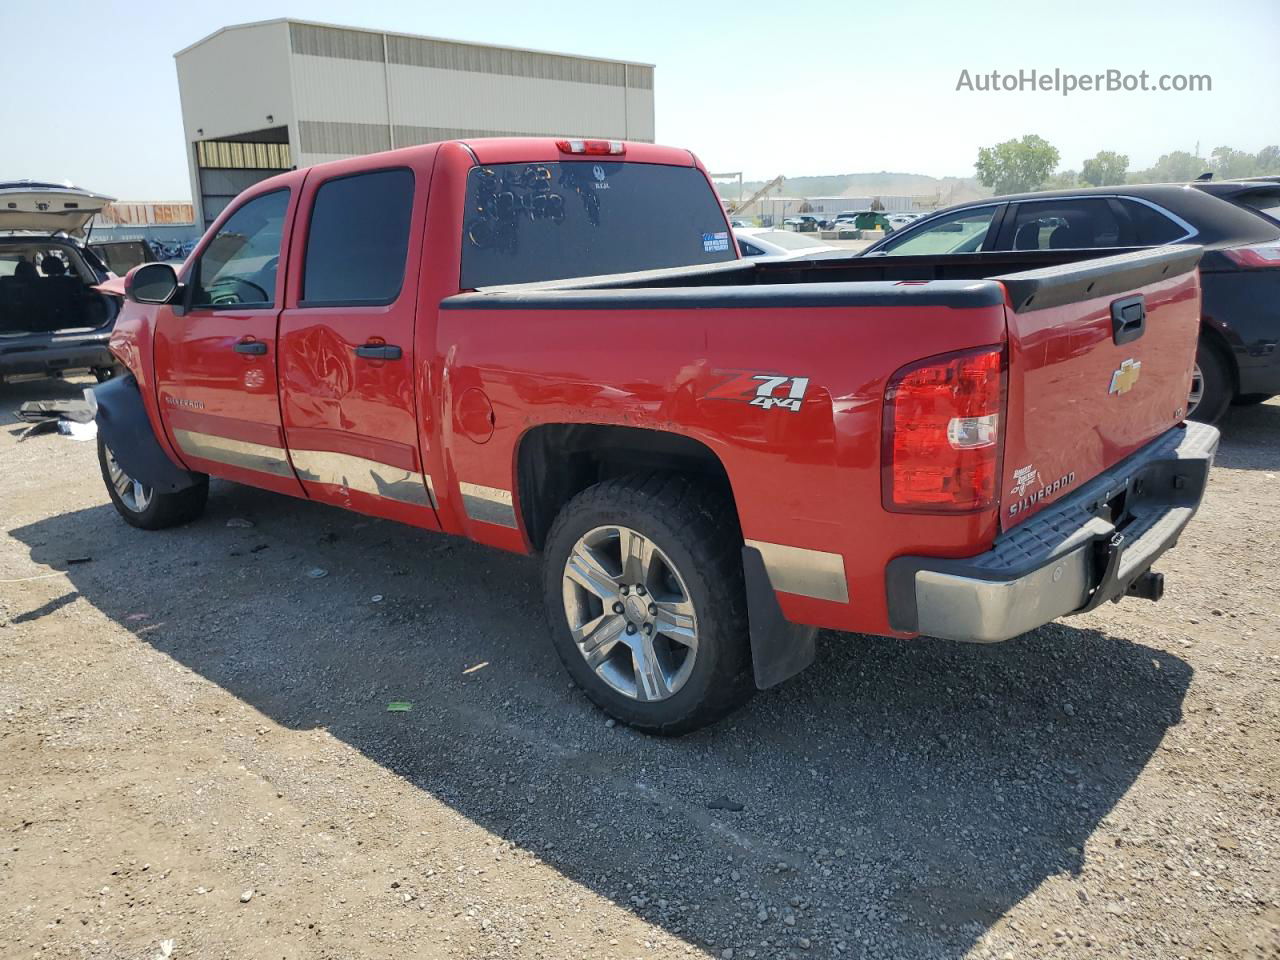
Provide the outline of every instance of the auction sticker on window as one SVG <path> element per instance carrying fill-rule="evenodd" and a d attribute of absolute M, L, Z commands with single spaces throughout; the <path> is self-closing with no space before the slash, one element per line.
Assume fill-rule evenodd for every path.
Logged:
<path fill-rule="evenodd" d="M 729 250 L 729 237 L 727 232 L 719 232 L 717 233 L 706 233 L 702 234 L 702 241 L 704 252 L 710 253 L 715 252 L 723 252 Z"/>

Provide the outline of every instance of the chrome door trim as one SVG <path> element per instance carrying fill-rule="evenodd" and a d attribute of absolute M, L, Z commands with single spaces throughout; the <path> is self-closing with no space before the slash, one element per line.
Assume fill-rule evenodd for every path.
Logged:
<path fill-rule="evenodd" d="M 467 482 L 460 482 L 459 486 L 466 514 L 470 519 L 515 529 L 518 528 L 511 491 Z"/>
<path fill-rule="evenodd" d="M 342 487 L 416 506 L 431 507 L 436 506 L 429 475 L 407 470 L 377 461 L 339 452 L 290 448 L 290 456 L 300 479 L 304 481 Z"/>
<path fill-rule="evenodd" d="M 294 474 L 283 448 L 185 429 L 173 429 L 174 439 L 183 451 L 191 456 L 283 477 L 292 478 Z"/>

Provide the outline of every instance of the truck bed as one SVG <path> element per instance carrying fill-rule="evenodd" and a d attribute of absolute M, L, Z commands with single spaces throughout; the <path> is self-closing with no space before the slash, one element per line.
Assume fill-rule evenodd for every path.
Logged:
<path fill-rule="evenodd" d="M 820 257 L 782 261 L 745 259 L 723 263 L 504 286 L 485 287 L 476 292 L 487 294 L 523 293 L 533 291 L 600 290 L 744 286 L 791 284 L 842 283 L 1001 279 L 1009 275 L 1096 260 L 1112 261 L 1138 253 L 1137 262 L 1146 262 L 1148 255 L 1175 256 L 1178 250 L 1195 259 L 1201 254 L 1197 246 L 1181 246 L 1166 248 L 1118 248 L 1100 253 L 1098 249 L 990 252 L 960 256 L 846 257 Z"/>
<path fill-rule="evenodd" d="M 684 322 L 730 336 L 735 327 L 743 337 L 762 321 L 772 340 L 784 329 L 799 341 L 833 337 L 850 365 L 891 330 L 905 351 L 899 362 L 914 360 L 909 344 L 930 342 L 915 330 L 922 323 L 941 322 L 959 331 L 972 323 L 970 347 L 1005 339 L 1006 423 L 999 529 L 1007 530 L 1036 513 L 1062 492 L 1113 465 L 1184 418 L 1193 358 L 1194 329 L 1198 319 L 1198 286 L 1194 274 L 1201 248 L 1180 245 L 1095 256 L 1096 250 L 1003 252 L 962 257 L 845 257 L 782 261 L 739 261 L 695 267 L 488 288 L 446 298 L 442 310 L 584 312 L 606 325 L 621 312 L 649 311 L 649 318 L 698 315 Z M 995 311 L 1003 318 L 1004 336 L 994 338 L 975 317 Z M 1142 317 L 1133 330 L 1124 330 L 1118 311 L 1127 305 Z M 844 334 L 819 333 L 814 324 L 833 320 Z M 1144 386 L 1130 395 L 1131 387 L 1141 376 Z M 938 321 L 940 308 L 954 319 Z"/>

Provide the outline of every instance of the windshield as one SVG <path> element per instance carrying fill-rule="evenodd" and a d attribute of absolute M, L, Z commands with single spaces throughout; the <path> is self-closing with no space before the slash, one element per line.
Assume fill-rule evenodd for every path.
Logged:
<path fill-rule="evenodd" d="M 695 168 L 604 161 L 502 164 L 472 168 L 468 178 L 462 244 L 461 288 L 465 289 L 736 260 L 722 208 L 702 172 Z"/>
<path fill-rule="evenodd" d="M 1236 203 L 1254 210 L 1276 221 L 1280 221 L 1280 185 L 1275 188 L 1253 190 L 1233 198 Z"/>
<path fill-rule="evenodd" d="M 875 252 L 891 255 L 923 255 L 979 252 L 983 248 L 989 228 L 998 207 L 989 206 L 980 208 L 970 208 L 948 215 L 942 215 L 895 240 L 891 240 Z"/>
<path fill-rule="evenodd" d="M 98 256 L 112 273 L 122 277 L 134 267 L 154 259 L 147 245 L 142 241 L 120 241 L 90 245 L 90 250 Z"/>

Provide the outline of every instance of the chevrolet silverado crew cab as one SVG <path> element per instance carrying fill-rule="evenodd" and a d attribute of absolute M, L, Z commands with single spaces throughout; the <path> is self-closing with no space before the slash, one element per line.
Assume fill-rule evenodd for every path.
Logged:
<path fill-rule="evenodd" d="M 1130 595 L 1158 599 L 1163 585 L 1151 564 L 1174 543 L 1200 503 L 1219 434 L 1211 426 L 1184 422 L 1200 318 L 1197 248 L 1179 245 L 1090 260 L 1082 252 L 1008 252 L 972 268 L 951 258 L 741 259 L 706 171 L 688 151 L 621 141 L 480 139 L 420 146 L 287 172 L 250 187 L 224 210 L 183 266 L 140 265 L 123 280 L 127 300 L 110 345 L 130 374 L 97 387 L 101 467 L 111 500 L 126 521 L 147 530 L 190 521 L 204 508 L 210 475 L 463 537 L 511 552 L 541 554 L 553 646 L 577 684 L 613 717 L 651 732 L 676 733 L 699 727 L 812 662 L 816 629 L 986 642 L 1006 640 L 1059 617 Z"/>

